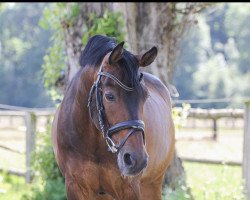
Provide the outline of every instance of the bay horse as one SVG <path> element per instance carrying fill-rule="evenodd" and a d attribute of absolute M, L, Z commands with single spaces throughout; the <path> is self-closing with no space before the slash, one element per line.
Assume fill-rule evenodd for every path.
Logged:
<path fill-rule="evenodd" d="M 174 127 L 171 112 L 171 100 L 168 90 L 158 78 L 145 72 L 140 73 L 139 68 L 150 65 L 157 56 L 157 48 L 153 47 L 146 52 L 136 55 L 124 49 L 124 42 L 117 44 L 115 39 L 100 35 L 96 35 L 90 38 L 81 54 L 80 61 L 81 67 L 67 88 L 64 98 L 55 115 L 53 123 L 52 134 L 53 149 L 58 166 L 65 179 L 66 192 L 68 200 L 134 200 L 138 199 L 149 200 L 161 200 L 163 178 L 173 156 L 174 148 Z"/>

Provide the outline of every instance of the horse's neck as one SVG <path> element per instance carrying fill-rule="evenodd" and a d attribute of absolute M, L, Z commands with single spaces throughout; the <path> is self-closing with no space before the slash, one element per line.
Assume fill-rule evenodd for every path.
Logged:
<path fill-rule="evenodd" d="M 73 79 L 66 92 L 61 108 L 61 125 L 70 131 L 73 130 L 72 137 L 75 133 L 75 137 L 87 137 L 90 132 L 96 131 L 94 126 L 90 118 L 88 109 L 87 105 L 88 101 L 89 92 L 94 80 L 90 80 L 94 78 L 94 71 L 86 69 L 80 69 L 80 70 Z M 68 134 L 66 130 L 65 131 L 65 135 Z"/>
<path fill-rule="evenodd" d="M 57 133 L 59 135 L 58 140 L 58 144 L 63 150 L 63 148 L 70 152 L 74 152 L 72 155 L 76 152 L 78 152 L 77 156 L 78 155 L 87 155 L 85 154 L 96 156 L 103 155 L 103 152 L 106 152 L 107 148 L 105 141 L 100 133 L 95 126 L 90 117 L 87 105 L 88 101 L 89 92 L 91 87 L 94 82 L 94 73 L 86 73 L 83 68 L 75 77 L 66 92 L 63 102 L 62 102 L 59 114 L 57 128 L 58 126 Z"/>
<path fill-rule="evenodd" d="M 73 113 L 75 116 L 75 121 L 79 123 L 78 126 L 81 126 L 83 123 L 85 127 L 92 124 L 93 124 L 91 119 L 89 113 L 88 107 L 87 107 L 89 95 L 90 90 L 94 82 L 93 77 L 96 72 L 90 68 L 91 69 L 82 69 L 76 78 L 76 84 L 75 93 L 75 97 L 73 105 Z M 81 119 L 82 119 L 82 121 L 78 120 Z"/>

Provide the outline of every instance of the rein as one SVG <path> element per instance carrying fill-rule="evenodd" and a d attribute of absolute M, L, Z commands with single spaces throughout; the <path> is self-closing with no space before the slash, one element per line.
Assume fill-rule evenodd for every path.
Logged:
<path fill-rule="evenodd" d="M 113 153 L 118 153 L 120 150 L 124 145 L 130 136 L 136 131 L 141 131 L 143 136 L 144 143 L 145 143 L 144 126 L 145 128 L 144 122 L 141 120 L 134 120 L 124 121 L 116 124 L 109 128 L 106 127 L 104 122 L 105 114 L 101 93 L 101 76 L 105 76 L 111 79 L 117 83 L 121 88 L 131 93 L 134 89 L 131 87 L 129 87 L 124 84 L 118 79 L 113 75 L 107 72 L 102 71 L 103 67 L 103 63 L 99 70 L 97 79 L 92 86 L 90 92 L 89 91 L 88 106 L 91 119 L 93 119 L 91 114 L 90 105 L 92 101 L 92 98 L 95 91 L 96 99 L 96 106 L 98 113 L 98 119 L 100 128 L 104 138 L 108 146 L 110 151 Z M 116 146 L 116 145 L 112 139 L 112 135 L 113 135 L 124 129 L 131 129 L 128 133 L 122 140 L 118 146 Z M 143 74 L 141 73 L 139 80 L 140 81 L 142 80 Z"/>

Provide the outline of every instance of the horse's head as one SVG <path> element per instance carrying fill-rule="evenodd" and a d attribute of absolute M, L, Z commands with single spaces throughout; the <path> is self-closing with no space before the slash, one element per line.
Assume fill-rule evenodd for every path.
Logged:
<path fill-rule="evenodd" d="M 117 153 L 117 159 L 119 168 L 123 175 L 128 176 L 133 176 L 138 174 L 147 166 L 148 156 L 145 146 L 144 123 L 142 120 L 143 116 L 143 106 L 148 95 L 145 87 L 141 83 L 142 75 L 138 72 L 139 67 L 145 67 L 153 62 L 157 54 L 157 49 L 154 47 L 148 51 L 139 55 L 134 55 L 124 49 L 123 47 L 124 41 L 116 46 L 113 50 L 104 56 L 99 69 L 98 73 L 96 73 L 96 80 L 91 90 L 89 102 L 94 101 L 96 102 L 95 109 L 91 108 L 91 114 L 97 127 L 103 132 L 106 141 L 110 149 L 113 153 Z M 92 114 L 94 109 L 98 114 Z"/>

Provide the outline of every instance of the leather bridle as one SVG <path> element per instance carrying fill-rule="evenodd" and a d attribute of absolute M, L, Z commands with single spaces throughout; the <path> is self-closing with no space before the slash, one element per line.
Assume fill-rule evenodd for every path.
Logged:
<path fill-rule="evenodd" d="M 113 75 L 107 72 L 103 72 L 103 64 L 102 64 L 99 70 L 97 79 L 92 86 L 90 92 L 89 91 L 88 105 L 90 116 L 93 121 L 90 105 L 92 101 L 92 97 L 95 91 L 96 99 L 96 106 L 98 113 L 98 119 L 100 128 L 104 138 L 109 148 L 112 153 L 118 153 L 120 150 L 124 145 L 130 136 L 136 131 L 140 131 L 142 132 L 144 144 L 145 144 L 145 140 L 144 129 L 145 126 L 143 121 L 141 120 L 134 120 L 124 121 L 116 124 L 108 128 L 104 122 L 105 116 L 105 112 L 102 99 L 101 92 L 101 76 L 105 76 L 111 79 L 117 83 L 120 87 L 129 92 L 133 92 L 133 88 L 125 85 L 118 79 Z M 112 139 L 112 135 L 113 135 L 124 129 L 131 129 L 128 133 L 121 141 L 119 145 L 117 147 L 116 145 Z M 140 82 L 143 76 L 141 72 L 141 75 L 139 79 Z"/>

